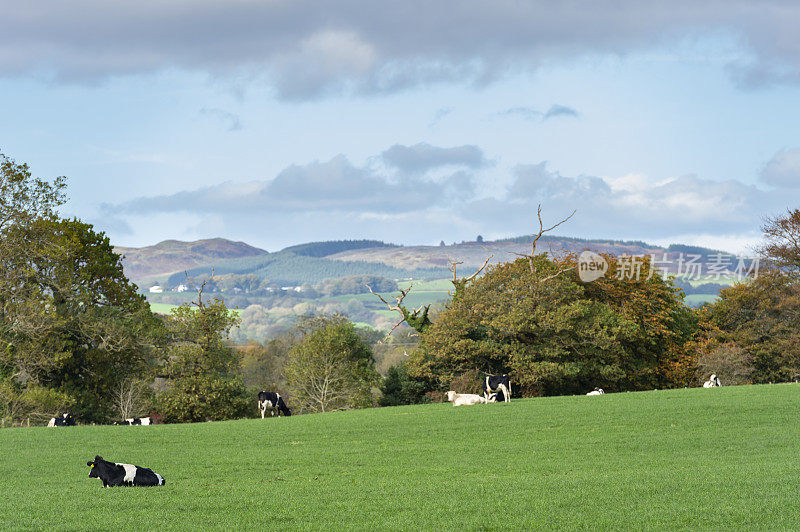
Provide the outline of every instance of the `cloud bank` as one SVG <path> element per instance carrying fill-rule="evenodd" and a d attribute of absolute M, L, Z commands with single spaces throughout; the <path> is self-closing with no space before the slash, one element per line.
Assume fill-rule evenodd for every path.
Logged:
<path fill-rule="evenodd" d="M 764 168 L 772 186 L 763 188 L 733 180 L 715 181 L 689 174 L 658 181 L 636 174 L 612 177 L 587 175 L 565 176 L 544 163 L 522 164 L 503 169 L 491 164 L 478 146 L 440 147 L 427 144 L 405 145 L 397 144 L 359 166 L 341 154 L 328 161 L 288 166 L 270 180 L 244 182 L 229 182 L 170 195 L 137 198 L 117 205 L 105 205 L 104 212 L 125 218 L 187 214 L 213 228 L 244 239 L 257 227 L 273 232 L 290 232 L 293 240 L 354 237 L 389 238 L 404 242 L 429 243 L 481 234 L 490 238 L 530 233 L 537 226 L 536 205 L 542 203 L 546 217 L 557 220 L 577 209 L 577 215 L 562 229 L 565 234 L 588 237 L 686 241 L 700 235 L 715 241 L 735 241 L 738 235 L 756 236 L 763 216 L 779 212 L 800 200 L 800 191 L 791 180 L 780 181 L 781 172 L 795 171 L 792 151 L 781 152 Z M 512 179 L 489 195 L 482 195 L 474 183 L 491 179 L 510 171 Z"/>
<path fill-rule="evenodd" d="M 503 0 L 469 0 L 454 3 L 411 0 L 405 2 L 278 0 L 257 3 L 244 0 L 145 0 L 133 3 L 81 0 L 66 3 L 53 0 L 40 2 L 2 2 L 0 22 L 0 76 L 37 76 L 90 84 L 113 76 L 181 69 L 218 75 L 262 76 L 282 99 L 308 99 L 335 92 L 377 93 L 443 81 L 476 84 L 491 82 L 513 70 L 537 68 L 542 62 L 593 54 L 627 54 L 707 36 L 725 36 L 738 42 L 744 59 L 732 61 L 728 68 L 735 80 L 748 85 L 800 81 L 800 40 L 795 37 L 800 23 L 800 5 L 780 1 L 710 0 L 704 2 L 677 0 L 668 4 L 627 0 L 612 3 L 587 1 L 576 3 Z"/>

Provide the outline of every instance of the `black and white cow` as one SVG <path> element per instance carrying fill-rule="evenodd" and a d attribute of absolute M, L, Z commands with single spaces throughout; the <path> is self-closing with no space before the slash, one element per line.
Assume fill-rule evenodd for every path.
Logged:
<path fill-rule="evenodd" d="M 260 411 L 262 419 L 264 419 L 267 409 L 271 411 L 271 416 L 274 416 L 277 411 L 285 416 L 289 416 L 292 414 L 279 393 L 262 391 L 258 393 L 258 407 Z"/>
<path fill-rule="evenodd" d="M 589 396 L 593 396 L 606 394 L 602 388 L 596 387 L 585 395 Z"/>
<path fill-rule="evenodd" d="M 50 419 L 47 426 L 49 427 L 70 426 L 74 426 L 75 424 L 74 420 L 70 413 L 65 413 L 60 416 L 56 417 Z"/>
<path fill-rule="evenodd" d="M 484 384 L 484 398 L 489 402 L 495 402 L 500 398 L 499 396 L 502 392 L 502 400 L 505 402 L 510 402 L 511 392 L 510 377 L 506 374 L 501 375 L 487 375 Z"/>
<path fill-rule="evenodd" d="M 128 418 L 120 422 L 115 422 L 114 425 L 150 425 L 151 421 L 150 417 L 146 417 L 142 418 Z"/>
<path fill-rule="evenodd" d="M 98 478 L 102 481 L 103 487 L 126 486 L 161 486 L 165 485 L 165 479 L 150 469 L 128 464 L 108 462 L 98 455 L 94 460 L 86 463 L 91 468 L 89 477 L 94 478 Z"/>

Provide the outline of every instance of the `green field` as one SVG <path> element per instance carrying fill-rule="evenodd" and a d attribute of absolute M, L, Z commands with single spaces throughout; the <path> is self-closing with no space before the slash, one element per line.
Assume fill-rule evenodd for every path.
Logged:
<path fill-rule="evenodd" d="M 166 314 L 166 315 L 170 314 L 171 310 L 179 306 L 180 305 L 175 305 L 163 303 L 157 303 L 149 302 L 150 308 L 153 313 Z M 228 309 L 233 311 L 238 314 L 241 312 L 241 309 Z"/>
<path fill-rule="evenodd" d="M 388 408 L 272 419 L 143 427 L 84 426 L 52 429 L 43 427 L 0 430 L 0 528 L 110 529 L 114 528 L 229 529 L 487 530 L 560 529 L 797 528 L 800 511 L 800 422 L 800 385 L 772 385 L 665 391 L 519 400 L 509 403 L 454 408 L 448 404 Z M 97 453 L 110 460 L 146 465 L 167 478 L 165 488 L 102 488 L 99 480 L 89 479 L 86 464 Z"/>
<path fill-rule="evenodd" d="M 684 300 L 685 304 L 691 306 L 698 307 L 706 303 L 712 303 L 719 299 L 719 296 L 714 294 L 693 294 L 685 296 Z"/>

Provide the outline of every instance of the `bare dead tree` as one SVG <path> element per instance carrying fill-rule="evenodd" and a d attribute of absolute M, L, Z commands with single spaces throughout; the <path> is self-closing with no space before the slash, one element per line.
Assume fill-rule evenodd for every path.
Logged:
<path fill-rule="evenodd" d="M 114 389 L 112 397 L 112 404 L 122 419 L 132 418 L 143 414 L 146 406 L 146 391 L 143 383 L 135 379 L 125 379 Z"/>
<path fill-rule="evenodd" d="M 524 254 L 512 252 L 514 254 L 528 259 L 531 273 L 536 273 L 536 268 L 534 259 L 536 255 L 536 246 L 541 237 L 546 233 L 552 231 L 572 218 L 576 212 L 576 209 L 568 216 L 550 227 L 545 228 L 542 218 L 542 208 L 540 203 L 537 208 L 537 214 L 539 225 L 539 231 L 534 237 L 532 242 L 530 254 Z M 555 273 L 538 281 L 540 282 L 544 282 L 573 269 L 573 267 L 569 267 L 560 270 Z"/>
<path fill-rule="evenodd" d="M 457 271 L 457 266 L 464 263 L 462 261 L 458 261 L 448 258 L 449 264 L 448 269 L 452 272 L 453 276 L 452 283 L 454 286 L 455 291 L 452 295 L 456 297 L 460 295 L 469 282 L 473 281 L 487 266 L 494 255 L 487 247 L 482 246 L 484 250 L 486 250 L 489 255 L 484 262 L 474 273 L 467 277 L 458 278 Z"/>
<path fill-rule="evenodd" d="M 431 305 L 420 305 L 418 308 L 410 310 L 402 304 L 404 299 L 412 289 L 414 283 L 411 283 L 408 288 L 399 290 L 399 295 L 395 296 L 396 303 L 393 305 L 390 303 L 378 293 L 374 292 L 370 286 L 366 285 L 370 293 L 374 295 L 387 306 L 389 310 L 399 313 L 400 319 L 391 329 L 386 336 L 388 338 L 396 328 L 404 322 L 419 332 L 423 332 L 431 323 L 428 314 Z"/>
<path fill-rule="evenodd" d="M 197 292 L 198 296 L 198 302 L 192 302 L 192 304 L 200 308 L 203 308 L 202 295 L 205 288 L 209 281 L 213 280 L 214 274 L 214 270 L 212 267 L 211 272 L 211 277 L 203 281 L 199 287 L 190 279 L 188 275 L 188 271 L 185 271 L 186 281 Z"/>

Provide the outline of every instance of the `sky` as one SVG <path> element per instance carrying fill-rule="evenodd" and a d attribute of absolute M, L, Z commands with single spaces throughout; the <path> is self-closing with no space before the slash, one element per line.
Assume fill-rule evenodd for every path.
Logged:
<path fill-rule="evenodd" d="M 568 236 L 698 244 L 745 254 L 758 242 L 763 219 L 800 206 L 800 5 L 782 1 L 562 2 L 501 0 L 427 1 L 180 0 L 127 3 L 95 0 L 20 2 L 0 0 L 0 151 L 45 178 L 67 176 L 70 198 L 62 213 L 91 222 L 120 246 L 145 246 L 167 239 L 190 240 L 219 237 L 243 241 L 271 251 L 306 241 L 371 238 L 401 244 L 436 244 L 524 235 L 537 231 L 536 206 L 541 203 L 546 224 L 576 213 L 557 233 Z"/>

